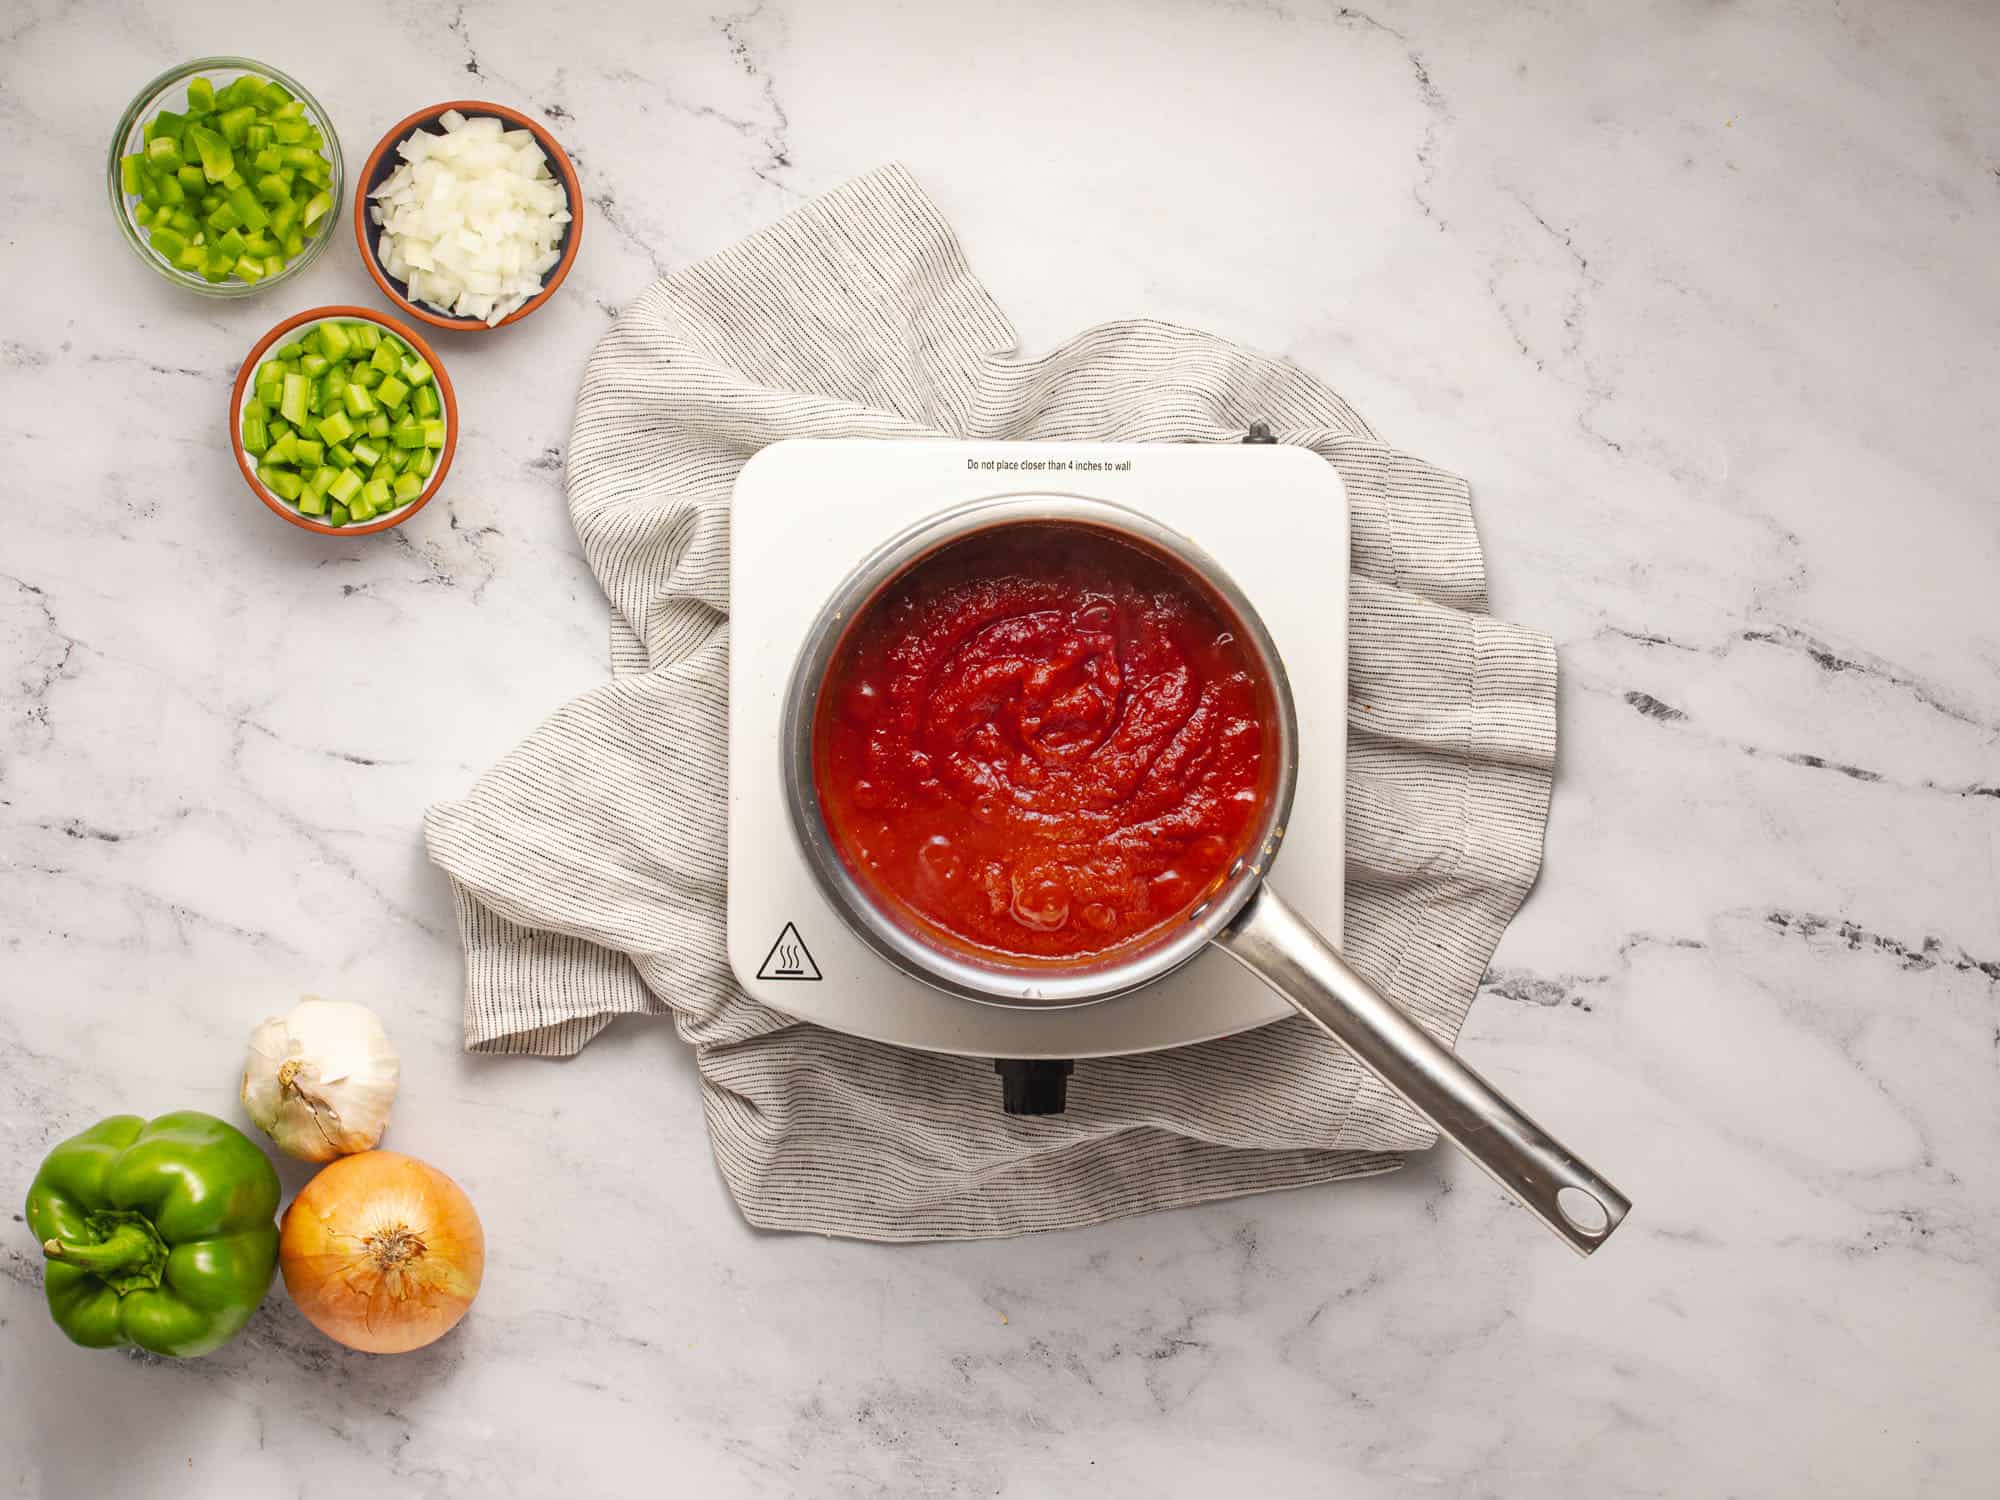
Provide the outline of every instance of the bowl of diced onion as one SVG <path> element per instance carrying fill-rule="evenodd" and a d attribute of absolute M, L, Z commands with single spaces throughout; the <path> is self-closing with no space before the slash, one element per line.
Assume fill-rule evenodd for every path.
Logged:
<path fill-rule="evenodd" d="M 572 163 L 546 127 L 521 112 L 494 103 L 460 100 L 417 111 L 390 129 L 372 151 L 359 175 L 353 214 L 356 237 L 366 269 L 390 301 L 417 319 L 446 330 L 481 331 L 518 322 L 544 303 L 567 276 L 580 244 L 582 193 Z"/>
<path fill-rule="evenodd" d="M 325 110 L 296 79 L 264 63 L 241 57 L 211 56 L 184 63 L 152 80 L 136 95 L 117 124 L 108 161 L 109 196 L 127 242 L 158 274 L 183 287 L 214 297 L 238 297 L 266 290 L 303 272 L 325 248 L 345 186 L 340 142 Z"/>
<path fill-rule="evenodd" d="M 409 326 L 389 316 L 358 307 L 337 305 L 308 309 L 281 322 L 253 346 L 235 382 L 230 409 L 231 446 L 246 483 L 271 511 L 305 530 L 336 536 L 379 532 L 410 519 L 438 492 L 455 452 L 459 416 L 449 375 L 432 347 Z"/>

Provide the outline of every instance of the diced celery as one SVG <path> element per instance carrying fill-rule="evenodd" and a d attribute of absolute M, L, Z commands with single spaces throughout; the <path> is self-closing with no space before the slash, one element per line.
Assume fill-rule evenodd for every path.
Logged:
<path fill-rule="evenodd" d="M 307 381 L 303 375 L 288 374 L 284 377 L 280 409 L 286 420 L 296 426 L 303 425 L 307 417 L 306 405 Z"/>
<path fill-rule="evenodd" d="M 418 357 L 413 356 L 403 361 L 400 372 L 405 380 L 414 387 L 425 386 L 432 378 L 433 372 L 427 362 Z"/>
<path fill-rule="evenodd" d="M 428 478 L 433 471 L 437 456 L 435 451 L 427 448 L 420 451 L 413 466 L 414 472 L 421 477 Z"/>
<path fill-rule="evenodd" d="M 384 404 L 393 409 L 400 409 L 409 397 L 410 387 L 397 376 L 392 374 L 382 378 L 375 390 L 376 397 Z"/>
<path fill-rule="evenodd" d="M 315 491 L 322 494 L 328 492 L 339 476 L 339 471 L 330 467 L 324 466 L 316 469 L 309 482 Z"/>
<path fill-rule="evenodd" d="M 441 401 L 434 386 L 426 385 L 416 389 L 413 399 L 415 416 L 425 418 L 438 416 L 441 411 Z"/>
<path fill-rule="evenodd" d="M 280 403 L 282 394 L 282 376 L 269 380 L 258 379 L 254 388 L 257 399 L 269 408 L 277 408 Z"/>
<path fill-rule="evenodd" d="M 303 465 L 304 461 L 299 451 L 299 443 L 295 433 L 288 429 L 280 435 L 275 435 L 269 443 L 266 457 L 268 461 L 274 463 Z"/>
<path fill-rule="evenodd" d="M 348 325 L 349 331 L 358 349 L 371 354 L 381 344 L 382 332 L 375 324 L 361 320 L 355 320 Z"/>
<path fill-rule="evenodd" d="M 350 384 L 357 384 L 372 391 L 378 387 L 386 377 L 371 364 L 363 363 L 349 366 L 350 376 Z"/>
<path fill-rule="evenodd" d="M 357 439 L 350 444 L 350 451 L 357 462 L 371 469 L 382 460 L 383 454 L 382 450 L 366 439 Z"/>
<path fill-rule="evenodd" d="M 337 361 L 345 357 L 353 347 L 353 341 L 340 321 L 331 320 L 317 325 L 316 330 L 319 340 L 319 351 L 329 359 Z"/>
<path fill-rule="evenodd" d="M 321 441 L 305 437 L 296 437 L 294 444 L 298 464 L 302 467 L 311 466 L 317 468 L 325 462 L 325 446 Z"/>
<path fill-rule="evenodd" d="M 365 387 L 357 383 L 348 383 L 344 388 L 343 395 L 344 403 L 350 416 L 364 417 L 372 413 L 376 408 L 376 403 Z"/>
<path fill-rule="evenodd" d="M 421 423 L 422 441 L 425 448 L 439 448 L 444 445 L 446 434 L 445 422 L 441 419 L 426 419 Z"/>
<path fill-rule="evenodd" d="M 390 482 L 384 478 L 370 478 L 362 487 L 361 496 L 371 511 L 377 512 L 389 508 L 392 493 Z"/>
<path fill-rule="evenodd" d="M 355 467 L 355 462 L 350 448 L 344 443 L 334 443 L 326 452 L 326 463 L 337 470 Z"/>
<path fill-rule="evenodd" d="M 244 449 L 254 454 L 262 454 L 270 446 L 265 419 L 261 412 L 246 412 L 242 425 L 241 438 Z"/>
<path fill-rule="evenodd" d="M 299 359 L 305 351 L 301 343 L 295 340 L 282 345 L 273 352 L 273 357 L 280 361 L 295 360 Z"/>
<path fill-rule="evenodd" d="M 355 429 L 344 412 L 336 411 L 321 418 L 317 425 L 317 430 L 322 439 L 330 444 L 338 444 L 354 433 Z"/>
<path fill-rule="evenodd" d="M 415 475 L 406 473 L 398 476 L 393 483 L 392 491 L 397 503 L 406 503 L 420 495 L 424 487 L 423 481 Z"/>
<path fill-rule="evenodd" d="M 300 474 L 287 470 L 280 470 L 268 476 L 266 482 L 274 491 L 287 500 L 300 501 L 306 488 Z M 314 498 L 317 502 L 319 498 L 316 494 Z"/>
<path fill-rule="evenodd" d="M 391 430 L 391 424 L 386 413 L 379 409 L 367 419 L 366 432 L 371 439 L 387 439 Z"/>
<path fill-rule="evenodd" d="M 415 449 L 424 446 L 422 429 L 415 420 L 407 420 L 392 429 L 391 440 L 395 447 Z"/>
<path fill-rule="evenodd" d="M 301 370 L 308 376 L 317 376 L 323 373 L 328 367 L 328 362 L 325 357 L 315 352 L 308 352 L 301 358 Z"/>
<path fill-rule="evenodd" d="M 386 375 L 396 374 L 400 367 L 399 357 L 389 344 L 387 339 L 374 351 L 369 361 L 372 366 Z"/>
<path fill-rule="evenodd" d="M 340 470 L 327 492 L 333 500 L 350 504 L 350 512 L 356 508 L 352 504 L 353 497 L 363 489 L 363 481 L 359 474 L 351 468 Z"/>
<path fill-rule="evenodd" d="M 327 504 L 322 491 L 306 488 L 301 493 L 287 498 L 296 499 L 301 513 L 310 516 L 321 516 L 326 513 Z"/>
<path fill-rule="evenodd" d="M 344 505 L 336 503 L 330 507 L 328 519 L 330 524 L 337 527 L 348 524 L 350 517 L 348 510 Z"/>

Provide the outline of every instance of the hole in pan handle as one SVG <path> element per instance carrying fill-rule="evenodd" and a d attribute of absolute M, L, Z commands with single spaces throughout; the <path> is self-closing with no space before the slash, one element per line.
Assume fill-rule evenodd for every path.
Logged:
<path fill-rule="evenodd" d="M 1267 886 L 1262 886 L 1215 943 L 1340 1042 L 1577 1252 L 1588 1256 L 1606 1240 L 1630 1211 L 1630 1201 L 1615 1187 L 1583 1163 L 1354 971 L 1334 948 Z"/>

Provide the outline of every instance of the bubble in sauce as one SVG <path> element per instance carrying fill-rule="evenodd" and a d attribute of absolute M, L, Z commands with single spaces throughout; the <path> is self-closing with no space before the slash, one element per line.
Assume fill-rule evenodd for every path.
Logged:
<path fill-rule="evenodd" d="M 846 716 L 854 722 L 865 725 L 873 724 L 879 718 L 884 700 L 882 692 L 875 682 L 867 678 L 860 678 L 848 685 L 843 705 Z"/>
<path fill-rule="evenodd" d="M 937 834 L 927 839 L 918 849 L 917 862 L 921 880 L 935 893 L 954 889 L 963 875 L 963 860 L 949 836 Z"/>
<path fill-rule="evenodd" d="M 1070 911 L 1070 892 L 1060 876 L 1046 872 L 1036 872 L 1025 875 L 1017 871 L 1012 880 L 1013 896 L 1010 914 L 1021 925 L 1035 931 L 1054 931 L 1066 925 Z"/>

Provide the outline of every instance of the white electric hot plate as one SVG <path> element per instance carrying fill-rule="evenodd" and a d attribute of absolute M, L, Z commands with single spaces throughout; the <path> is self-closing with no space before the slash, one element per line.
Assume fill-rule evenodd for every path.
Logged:
<path fill-rule="evenodd" d="M 1287 900 L 1336 945 L 1341 939 L 1349 553 L 1347 496 L 1335 470 L 1311 451 L 1286 446 L 793 440 L 766 447 L 743 468 L 735 488 L 732 528 L 728 951 L 737 980 L 756 1001 L 815 1025 L 907 1047 L 979 1057 L 1072 1059 L 1165 1049 L 1240 1032 L 1296 1013 L 1248 972 L 1214 949 L 1141 991 L 1069 1009 L 1013 1010 L 951 996 L 899 972 L 850 932 L 817 885 L 790 824 L 781 761 L 783 701 L 799 648 L 825 601 L 882 542 L 935 512 L 972 500 L 1003 495 L 1065 494 L 1121 503 L 1181 532 L 1219 562 L 1258 609 L 1287 667 L 1298 715 L 1300 778 L 1276 873 Z"/>

